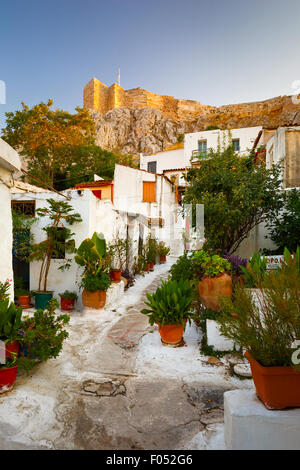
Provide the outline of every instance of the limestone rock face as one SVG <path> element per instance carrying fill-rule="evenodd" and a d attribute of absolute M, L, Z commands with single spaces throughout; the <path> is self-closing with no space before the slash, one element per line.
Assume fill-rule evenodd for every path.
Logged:
<path fill-rule="evenodd" d="M 160 151 L 177 141 L 177 136 L 187 131 L 187 127 L 185 123 L 176 121 L 169 118 L 164 117 L 161 111 L 153 108 L 134 109 L 122 107 L 109 111 L 105 115 L 91 110 L 91 115 L 94 119 L 97 132 L 97 144 L 108 150 L 114 151 L 118 150 L 126 154 L 152 154 Z"/>
<path fill-rule="evenodd" d="M 286 125 L 300 125 L 300 101 L 294 105 L 291 96 L 282 96 L 263 101 L 230 105 L 218 107 L 203 106 L 198 109 L 197 115 L 194 119 L 182 120 L 172 118 L 162 111 L 153 107 L 144 107 L 138 108 L 120 107 L 110 110 L 105 114 L 95 111 L 90 111 L 95 122 L 97 133 L 97 144 L 108 150 L 121 152 L 125 154 L 137 154 L 141 153 L 148 155 L 159 152 L 177 141 L 178 135 L 189 132 L 195 132 L 204 130 L 211 125 L 215 125 L 222 129 L 228 129 L 257 126 L 262 126 L 268 128 L 275 128 Z"/>

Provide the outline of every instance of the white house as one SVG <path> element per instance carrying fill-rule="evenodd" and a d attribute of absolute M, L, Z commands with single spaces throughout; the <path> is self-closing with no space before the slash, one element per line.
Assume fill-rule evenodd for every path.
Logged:
<path fill-rule="evenodd" d="M 10 291 L 11 300 L 13 300 L 13 280 L 12 257 L 12 226 L 11 203 L 11 196 L 10 191 L 14 184 L 12 174 L 21 170 L 21 162 L 18 153 L 8 145 L 5 141 L 0 138 L 0 238 L 1 242 L 0 261 L 0 281 L 3 282 L 7 280 L 11 280 Z"/>
<path fill-rule="evenodd" d="M 210 150 L 216 151 L 219 148 L 224 149 L 232 143 L 235 149 L 241 156 L 246 155 L 252 149 L 258 135 L 262 128 L 260 125 L 255 127 L 234 129 L 228 130 L 221 130 L 219 129 L 185 134 L 184 143 L 184 165 L 190 165 L 192 160 L 197 159 L 200 157 L 205 157 Z"/>
<path fill-rule="evenodd" d="M 12 199 L 15 209 L 19 203 L 20 208 L 25 207 L 28 213 L 30 204 L 33 216 L 37 209 L 47 206 L 47 199 L 65 200 L 64 195 L 75 211 L 81 215 L 82 221 L 72 226 L 76 247 L 86 238 L 91 237 L 94 232 L 102 232 L 108 242 L 117 237 L 124 239 L 129 238 L 133 242 L 131 263 L 149 234 L 167 242 L 172 248 L 173 253 L 181 250 L 182 240 L 178 226 L 182 227 L 182 221 L 176 211 L 174 186 L 165 176 L 159 176 L 140 170 L 121 165 L 116 165 L 113 181 L 101 180 L 90 183 L 82 183 L 69 190 L 62 191 L 63 196 L 56 193 L 27 185 L 21 184 L 12 189 Z M 58 269 L 62 260 L 53 259 L 50 268 L 48 279 L 48 289 L 54 291 L 55 297 L 64 290 L 79 291 L 81 269 L 73 260 L 69 270 L 63 272 Z M 45 216 L 33 224 L 32 231 L 36 242 L 40 242 L 46 237 L 42 228 L 50 222 Z M 34 261 L 29 266 L 30 290 L 37 289 L 40 266 L 40 262 Z"/>

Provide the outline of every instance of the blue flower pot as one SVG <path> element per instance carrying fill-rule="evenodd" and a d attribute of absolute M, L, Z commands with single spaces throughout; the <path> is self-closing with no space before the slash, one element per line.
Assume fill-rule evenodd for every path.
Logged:
<path fill-rule="evenodd" d="M 35 308 L 38 309 L 42 309 L 44 310 L 47 306 L 49 302 L 52 298 L 53 297 L 53 293 L 51 292 L 36 292 L 35 297 Z"/>

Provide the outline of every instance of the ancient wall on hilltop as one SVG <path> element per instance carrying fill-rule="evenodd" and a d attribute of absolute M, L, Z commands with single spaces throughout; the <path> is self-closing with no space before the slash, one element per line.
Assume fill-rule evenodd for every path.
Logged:
<path fill-rule="evenodd" d="M 176 99 L 171 96 L 167 96 L 156 94 L 140 88 L 125 90 L 117 84 L 108 87 L 94 77 L 84 88 L 84 107 L 88 109 L 100 112 L 104 114 L 113 109 L 120 107 L 127 107 L 135 109 L 139 109 L 147 107 L 158 109 L 167 117 L 177 120 L 183 121 L 195 119 L 200 112 L 211 107 L 203 105 L 197 101 Z"/>

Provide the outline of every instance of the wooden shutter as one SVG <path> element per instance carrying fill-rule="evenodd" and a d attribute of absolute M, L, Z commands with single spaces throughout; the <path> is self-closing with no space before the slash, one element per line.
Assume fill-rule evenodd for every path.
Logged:
<path fill-rule="evenodd" d="M 156 202 L 156 183 L 154 182 L 143 182 L 143 202 Z"/>

